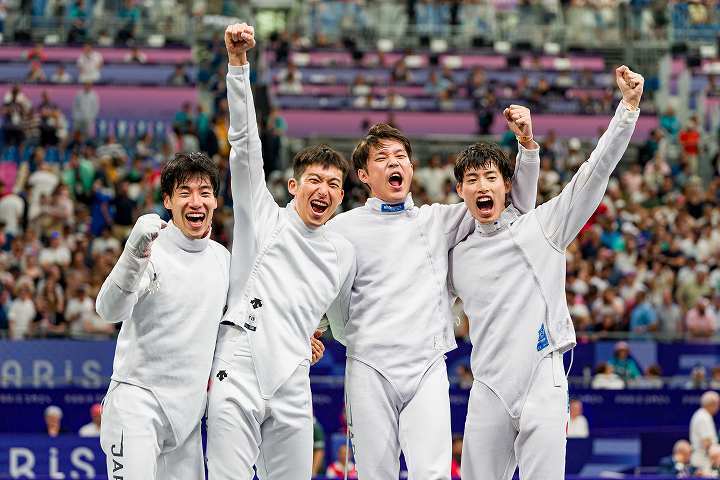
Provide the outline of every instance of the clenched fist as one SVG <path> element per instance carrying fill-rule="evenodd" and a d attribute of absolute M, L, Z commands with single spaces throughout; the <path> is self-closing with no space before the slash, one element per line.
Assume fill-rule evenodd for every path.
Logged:
<path fill-rule="evenodd" d="M 132 255 L 138 258 L 145 258 L 150 256 L 152 242 L 157 238 L 161 230 L 167 226 L 167 223 L 160 218 L 158 214 L 147 214 L 139 217 L 130 234 L 125 247 Z"/>
<path fill-rule="evenodd" d="M 525 143 L 534 143 L 532 140 L 533 135 L 532 128 L 532 121 L 530 111 L 527 107 L 513 104 L 504 110 L 503 114 L 511 131 L 518 137 L 523 137 L 531 139 L 523 142 L 523 146 L 528 147 Z"/>
<path fill-rule="evenodd" d="M 617 84 L 620 89 L 623 96 L 623 101 L 635 108 L 638 108 L 643 91 L 644 81 L 643 76 L 630 70 L 627 66 L 623 65 L 616 69 L 616 80 Z"/>
<path fill-rule="evenodd" d="M 230 65 L 238 66 L 247 63 L 247 51 L 255 46 L 254 27 L 250 26 L 245 23 L 238 23 L 228 26 L 226 29 L 224 38 Z"/>

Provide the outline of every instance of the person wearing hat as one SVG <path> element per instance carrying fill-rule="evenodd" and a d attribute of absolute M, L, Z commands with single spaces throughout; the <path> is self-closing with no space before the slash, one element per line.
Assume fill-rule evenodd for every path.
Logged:
<path fill-rule="evenodd" d="M 100 431 L 102 408 L 101 404 L 95 403 L 90 407 L 91 422 L 83 426 L 79 429 L 78 434 L 81 437 L 100 437 Z"/>
<path fill-rule="evenodd" d="M 628 343 L 624 341 L 620 341 L 615 344 L 614 351 L 614 356 L 608 362 L 613 368 L 614 372 L 627 383 L 641 376 L 642 372 L 637 363 L 630 355 L 630 349 Z"/>
<path fill-rule="evenodd" d="M 67 432 L 61 427 L 61 421 L 63 416 L 63 412 L 61 408 L 55 405 L 51 405 L 46 408 L 44 412 L 44 417 L 46 425 L 46 429 L 48 436 L 53 438 Z"/>

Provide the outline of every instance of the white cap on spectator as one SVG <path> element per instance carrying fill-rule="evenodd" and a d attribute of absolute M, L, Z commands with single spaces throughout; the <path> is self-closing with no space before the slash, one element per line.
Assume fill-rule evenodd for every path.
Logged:
<path fill-rule="evenodd" d="M 55 416 L 59 418 L 60 419 L 62 419 L 63 413 L 61 408 L 57 406 L 53 405 L 51 405 L 46 408 L 44 412 L 44 416 L 46 417 L 51 416 Z"/>

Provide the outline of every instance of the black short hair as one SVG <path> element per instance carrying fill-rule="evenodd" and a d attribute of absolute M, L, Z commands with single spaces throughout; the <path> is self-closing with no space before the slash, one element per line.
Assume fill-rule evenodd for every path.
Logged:
<path fill-rule="evenodd" d="M 492 166 L 496 166 L 505 181 L 512 180 L 513 174 L 513 168 L 507 156 L 501 148 L 497 144 L 486 142 L 479 142 L 467 147 L 458 154 L 454 169 L 454 173 L 457 183 L 462 183 L 466 172 L 470 169 L 487 169 Z"/>
<path fill-rule="evenodd" d="M 369 130 L 365 138 L 358 143 L 352 154 L 353 165 L 355 170 L 367 170 L 367 164 L 371 147 L 378 148 L 384 140 L 395 140 L 402 144 L 409 158 L 412 158 L 412 149 L 409 139 L 398 129 L 388 124 L 380 123 L 372 126 Z"/>
<path fill-rule="evenodd" d="M 176 153 L 174 158 L 170 160 L 163 166 L 161 174 L 161 193 L 163 197 L 166 196 L 171 197 L 175 188 L 190 179 L 197 177 L 208 179 L 212 186 L 214 195 L 217 196 L 219 192 L 219 171 L 217 165 L 204 152 L 187 152 L 185 153 Z"/>
<path fill-rule="evenodd" d="M 343 155 L 326 144 L 319 144 L 313 146 L 307 147 L 297 153 L 293 159 L 293 175 L 295 179 L 299 181 L 305 170 L 311 165 L 318 164 L 324 167 L 335 167 L 341 170 L 343 182 L 349 171 L 349 164 Z"/>

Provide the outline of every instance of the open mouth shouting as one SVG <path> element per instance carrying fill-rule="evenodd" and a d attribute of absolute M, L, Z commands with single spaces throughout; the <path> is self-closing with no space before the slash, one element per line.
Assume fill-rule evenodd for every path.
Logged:
<path fill-rule="evenodd" d="M 401 190 L 402 188 L 403 182 L 403 178 L 402 173 L 398 172 L 392 172 L 388 178 L 388 182 L 393 189 L 397 190 Z"/>
<path fill-rule="evenodd" d="M 202 212 L 189 212 L 185 214 L 185 219 L 187 223 L 191 228 L 196 229 L 202 228 L 206 217 L 206 214 Z"/>
<path fill-rule="evenodd" d="M 492 213 L 494 205 L 494 201 L 492 197 L 488 195 L 480 195 L 476 201 L 476 205 L 480 214 L 484 216 L 490 216 Z"/>
<path fill-rule="evenodd" d="M 321 216 L 325 214 L 330 205 L 327 201 L 318 199 L 314 199 L 310 201 L 310 206 L 313 213 L 317 216 Z"/>

